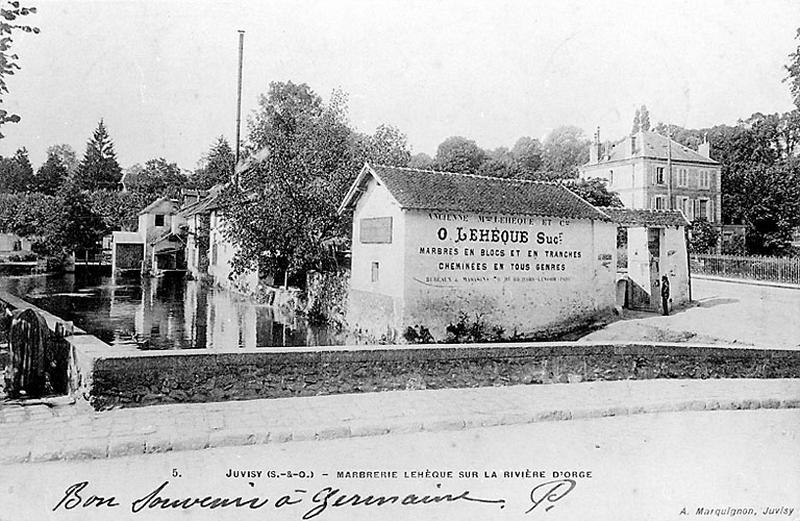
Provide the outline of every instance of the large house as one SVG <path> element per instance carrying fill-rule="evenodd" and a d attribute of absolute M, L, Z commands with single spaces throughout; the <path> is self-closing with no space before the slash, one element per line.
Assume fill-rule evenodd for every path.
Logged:
<path fill-rule="evenodd" d="M 655 132 L 640 131 L 614 143 L 601 144 L 597 136 L 590 146 L 590 160 L 580 170 L 581 178 L 600 178 L 606 180 L 608 189 L 618 193 L 625 206 L 633 209 L 681 210 L 689 221 L 704 218 L 711 223 L 721 224 L 722 209 L 720 171 L 721 165 L 710 157 L 710 146 L 708 142 L 701 143 L 697 151 L 691 149 Z"/>

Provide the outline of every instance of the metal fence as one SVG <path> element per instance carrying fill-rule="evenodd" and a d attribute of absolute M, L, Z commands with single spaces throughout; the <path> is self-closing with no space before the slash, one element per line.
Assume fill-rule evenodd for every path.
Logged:
<path fill-rule="evenodd" d="M 780 257 L 740 256 L 709 254 L 694 254 L 692 258 L 692 273 L 704 275 L 755 280 L 800 284 L 800 258 Z"/>

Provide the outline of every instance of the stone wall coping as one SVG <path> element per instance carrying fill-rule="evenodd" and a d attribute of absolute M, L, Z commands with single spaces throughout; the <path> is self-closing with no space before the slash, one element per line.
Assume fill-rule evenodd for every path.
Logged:
<path fill-rule="evenodd" d="M 599 350 L 616 350 L 636 352 L 643 350 L 656 349 L 667 354 L 690 351 L 710 351 L 729 356 L 761 354 L 765 356 L 793 356 L 794 350 L 766 349 L 746 346 L 682 343 L 631 341 L 633 342 L 529 342 L 507 343 L 441 344 L 399 344 L 286 347 L 189 349 L 161 350 L 122 350 L 109 346 L 101 352 L 92 353 L 102 359 L 128 359 L 188 357 L 223 357 L 240 356 L 246 358 L 256 357 L 297 356 L 313 358 L 317 355 L 326 355 L 348 354 L 352 356 L 391 353 L 399 356 L 406 355 L 423 355 L 428 352 L 437 359 L 447 352 L 457 358 L 461 356 L 477 357 L 522 357 L 535 355 L 537 351 L 562 351 L 566 356 L 568 350 L 580 354 L 595 352 Z"/>

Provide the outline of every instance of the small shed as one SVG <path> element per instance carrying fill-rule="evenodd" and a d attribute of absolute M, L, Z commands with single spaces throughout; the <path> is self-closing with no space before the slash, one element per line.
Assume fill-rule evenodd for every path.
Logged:
<path fill-rule="evenodd" d="M 613 309 L 615 302 L 615 224 L 604 213 L 559 184 L 365 164 L 341 204 L 338 212 L 353 211 L 352 263 L 347 322 L 356 329 L 394 341 L 410 328 L 426 327 L 436 339 L 445 339 L 448 325 L 475 324 L 504 337 L 525 336 L 566 329 L 593 319 L 597 315 Z"/>
<path fill-rule="evenodd" d="M 686 229 L 689 223 L 681 210 L 662 210 L 600 207 L 620 228 L 625 230 L 627 237 L 627 244 L 621 244 L 627 255 L 627 266 L 621 266 L 622 274 L 621 280 L 626 280 L 625 306 L 634 309 L 663 312 L 661 300 L 661 281 L 663 276 L 667 276 L 670 283 L 670 300 L 672 306 L 684 305 L 690 301 L 690 284 Z"/>

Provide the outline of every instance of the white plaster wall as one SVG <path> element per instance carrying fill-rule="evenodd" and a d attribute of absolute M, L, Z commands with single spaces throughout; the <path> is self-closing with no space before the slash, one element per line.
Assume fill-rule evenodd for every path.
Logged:
<path fill-rule="evenodd" d="M 359 199 L 353 212 L 351 274 L 347 318 L 350 327 L 355 330 L 360 330 L 374 336 L 394 340 L 401 332 L 402 302 L 404 289 L 403 280 L 405 275 L 403 261 L 403 251 L 406 238 L 405 225 L 406 214 L 385 188 L 373 179 L 367 186 L 365 193 Z M 360 235 L 360 222 L 363 218 L 392 217 L 391 243 L 370 244 L 362 242 Z M 378 262 L 378 281 L 372 281 L 372 262 Z"/>
<path fill-rule="evenodd" d="M 662 274 L 667 274 L 670 281 L 670 293 L 673 306 L 683 304 L 689 302 L 689 289 L 688 266 L 687 252 L 684 232 L 684 228 L 668 228 L 664 230 L 664 245 L 660 262 L 660 266 L 662 266 Z"/>
<path fill-rule="evenodd" d="M 616 246 L 616 226 L 611 223 L 566 219 L 408 211 L 406 217 L 405 284 L 403 326 L 426 325 L 437 338 L 444 338 L 446 325 L 457 321 L 460 313 L 467 313 L 471 321 L 478 317 L 489 326 L 501 326 L 507 335 L 526 334 L 558 327 L 613 308 L 615 300 Z M 495 242 L 470 239 L 471 229 L 489 229 L 491 233 L 514 232 L 518 242 Z M 448 269 L 446 263 L 470 263 L 469 269 Z M 572 258 L 552 257 L 546 252 L 567 253 Z M 441 252 L 422 248 L 449 248 Z M 520 222 L 507 222 L 516 218 Z"/>
<path fill-rule="evenodd" d="M 237 247 L 225 237 L 224 231 L 226 224 L 219 212 L 212 212 L 211 226 L 209 234 L 209 273 L 217 284 L 225 288 L 246 293 L 256 290 L 258 283 L 258 275 L 257 270 L 251 270 L 237 276 L 232 273 L 231 262 L 237 252 Z M 216 262 L 214 262 L 213 252 L 215 245 L 217 250 Z"/>

